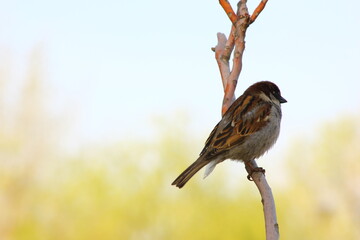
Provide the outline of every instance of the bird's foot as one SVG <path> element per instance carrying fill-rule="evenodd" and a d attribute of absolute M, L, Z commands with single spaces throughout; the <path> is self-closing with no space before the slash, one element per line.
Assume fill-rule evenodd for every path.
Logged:
<path fill-rule="evenodd" d="M 250 168 L 250 171 L 248 175 L 247 174 L 247 178 L 249 181 L 253 181 L 252 174 L 255 172 L 263 172 L 261 173 L 265 174 L 265 169 L 261 167 L 256 167 L 254 168 Z"/>

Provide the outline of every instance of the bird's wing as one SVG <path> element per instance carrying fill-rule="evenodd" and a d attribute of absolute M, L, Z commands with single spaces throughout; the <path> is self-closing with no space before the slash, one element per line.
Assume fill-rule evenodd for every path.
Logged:
<path fill-rule="evenodd" d="M 233 103 L 220 122 L 214 128 L 206 142 L 203 150 L 200 155 L 206 154 L 207 158 L 215 156 L 224 151 L 226 151 L 236 145 L 242 144 L 245 139 L 250 135 L 258 131 L 267 124 L 271 110 L 271 104 L 263 101 L 257 101 L 254 96 L 242 96 Z M 249 109 L 254 109 L 250 111 Z"/>

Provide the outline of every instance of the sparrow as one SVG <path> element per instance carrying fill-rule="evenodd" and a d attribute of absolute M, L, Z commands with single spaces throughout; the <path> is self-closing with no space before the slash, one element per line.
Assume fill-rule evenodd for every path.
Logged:
<path fill-rule="evenodd" d="M 205 171 L 204 178 L 208 176 L 214 169 L 217 164 L 227 159 L 237 160 L 248 164 L 251 160 L 259 158 L 273 146 L 279 136 L 281 119 L 282 115 L 281 108 L 281 104 L 288 101 L 281 96 L 280 89 L 273 83 L 269 81 L 261 81 L 252 85 L 238 98 L 234 102 L 225 113 L 220 121 L 213 129 L 205 143 L 205 146 L 201 152 L 198 159 L 177 177 L 172 184 L 181 189 L 189 180 L 196 173 L 205 166 L 207 166 Z"/>

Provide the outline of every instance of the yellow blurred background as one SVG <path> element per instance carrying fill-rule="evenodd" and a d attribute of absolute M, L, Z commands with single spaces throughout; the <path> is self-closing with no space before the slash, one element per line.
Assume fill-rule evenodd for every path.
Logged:
<path fill-rule="evenodd" d="M 196 158 L 213 126 L 219 121 L 223 91 L 217 66 L 211 47 L 216 46 L 216 32 L 229 33 L 230 23 L 217 1 L 202 0 L 174 2 L 163 0 L 142 1 L 108 0 L 64 0 L 60 2 L 41 0 L 0 1 L 0 240 L 79 240 L 83 239 L 126 240 L 200 240 L 265 239 L 262 205 L 255 185 L 247 180 L 243 164 L 229 161 L 223 163 L 204 181 L 201 170 L 181 191 L 170 184 Z M 258 165 L 265 168 L 276 202 L 281 239 L 360 240 L 360 97 L 360 58 L 359 1 L 279 1 L 270 1 L 247 33 L 244 63 L 236 93 L 237 97 L 253 82 L 269 79 L 279 86 L 288 103 L 283 105 L 282 129 L 277 145 L 258 161 Z M 259 2 L 248 0 L 250 12 Z M 238 2 L 231 0 L 233 7 Z"/>
<path fill-rule="evenodd" d="M 46 106 L 48 90 L 44 83 L 39 51 L 35 49 L 29 61 L 27 73 L 13 94 L 6 94 L 11 88 L 11 73 L 3 67 L 0 72 L 0 212 L 0 240 L 23 239 L 177 239 L 264 239 L 264 225 L 260 198 L 254 185 L 246 180 L 244 173 L 231 176 L 233 183 L 228 179 L 230 163 L 216 169 L 215 173 L 202 182 L 198 175 L 181 190 L 169 185 L 172 181 L 191 161 L 202 146 L 202 140 L 193 135 L 185 126 L 189 120 L 181 114 L 169 118 L 159 117 L 154 120 L 154 127 L 157 134 L 153 139 L 139 138 L 128 138 L 110 143 L 85 145 L 77 152 L 67 153 L 62 142 L 65 138 L 64 116 L 53 117 Z M 349 115 L 323 124 L 312 137 L 300 137 L 292 142 L 284 155 L 279 168 L 268 170 L 268 177 L 275 196 L 282 239 L 349 239 L 360 239 L 360 176 L 360 132 L 359 115 Z M 275 174 L 283 175 L 279 180 Z M 238 172 L 243 171 L 240 163 Z"/>

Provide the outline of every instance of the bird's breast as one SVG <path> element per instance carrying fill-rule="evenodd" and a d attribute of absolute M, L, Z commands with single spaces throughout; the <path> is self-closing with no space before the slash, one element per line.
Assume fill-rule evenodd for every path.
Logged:
<path fill-rule="evenodd" d="M 277 108 L 278 107 L 273 106 L 268 117 L 266 126 L 265 126 L 257 132 L 254 133 L 248 136 L 246 140 L 240 145 L 231 150 L 229 154 L 232 158 L 232 159 L 244 161 L 249 161 L 260 157 L 273 146 L 277 139 L 279 135 L 280 129 L 281 113 L 281 109 Z"/>

